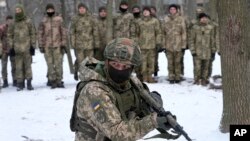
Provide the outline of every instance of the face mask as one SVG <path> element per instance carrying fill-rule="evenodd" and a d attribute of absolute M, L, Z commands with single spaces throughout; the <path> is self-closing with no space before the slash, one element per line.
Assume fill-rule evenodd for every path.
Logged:
<path fill-rule="evenodd" d="M 51 17 L 56 13 L 54 12 L 47 12 L 47 14 L 50 18 Z"/>
<path fill-rule="evenodd" d="M 137 13 L 133 13 L 133 14 L 135 18 L 139 18 L 140 16 L 140 12 L 135 12 Z"/>
<path fill-rule="evenodd" d="M 120 11 L 123 13 L 124 13 L 128 10 L 126 9 L 124 9 L 120 7 Z"/>
<path fill-rule="evenodd" d="M 130 77 L 132 72 L 133 68 L 131 68 L 124 70 L 118 70 L 113 67 L 109 65 L 108 70 L 108 72 L 110 77 L 114 82 L 119 84 L 124 82 L 128 80 L 129 80 Z"/>

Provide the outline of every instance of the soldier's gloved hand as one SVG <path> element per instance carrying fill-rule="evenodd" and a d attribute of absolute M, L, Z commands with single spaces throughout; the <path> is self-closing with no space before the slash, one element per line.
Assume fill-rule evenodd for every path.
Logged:
<path fill-rule="evenodd" d="M 192 53 L 192 56 L 195 57 L 198 55 L 196 53 Z"/>
<path fill-rule="evenodd" d="M 219 51 L 218 53 L 219 57 L 221 54 Z"/>
<path fill-rule="evenodd" d="M 30 46 L 29 52 L 30 50 L 30 55 L 34 56 L 35 54 L 35 48 L 32 46 Z"/>
<path fill-rule="evenodd" d="M 43 47 L 39 47 L 39 49 L 41 53 L 45 53 L 45 48 Z"/>
<path fill-rule="evenodd" d="M 166 131 L 170 129 L 171 127 L 168 123 L 167 118 L 163 116 L 158 116 L 156 120 L 157 122 L 157 128 L 158 128 L 162 129 Z"/>
<path fill-rule="evenodd" d="M 67 51 L 66 46 L 62 45 L 61 46 L 60 45 L 62 54 L 67 53 Z"/>
<path fill-rule="evenodd" d="M 181 52 L 182 51 L 183 54 L 185 52 L 186 48 L 182 48 Z"/>
<path fill-rule="evenodd" d="M 211 60 L 214 60 L 215 58 L 215 53 L 212 53 L 211 56 Z"/>
<path fill-rule="evenodd" d="M 11 57 L 15 56 L 15 52 L 14 48 L 12 48 L 9 50 L 9 54 Z"/>

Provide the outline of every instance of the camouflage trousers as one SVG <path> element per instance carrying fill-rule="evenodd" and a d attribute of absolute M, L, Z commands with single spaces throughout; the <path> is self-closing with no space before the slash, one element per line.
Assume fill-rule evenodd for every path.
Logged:
<path fill-rule="evenodd" d="M 177 51 L 179 52 L 175 51 L 173 52 L 167 51 L 166 54 L 167 59 L 168 63 L 168 76 L 169 78 L 167 79 L 172 80 L 180 80 L 181 78 L 181 72 L 182 74 L 181 67 L 181 59 L 183 55 L 181 51 Z"/>
<path fill-rule="evenodd" d="M 94 55 L 94 50 L 92 49 L 75 49 L 75 51 L 74 49 L 76 58 L 75 65 L 75 71 L 78 71 L 79 67 L 79 64 L 88 56 L 89 56 L 93 57 Z"/>
<path fill-rule="evenodd" d="M 140 70 L 142 75 L 145 76 L 149 76 L 153 74 L 155 69 L 155 49 L 142 49 L 141 51 L 142 57 L 142 61 L 141 68 Z"/>
<path fill-rule="evenodd" d="M 32 62 L 32 56 L 30 54 L 29 49 L 27 52 L 21 53 L 16 53 L 15 55 L 15 59 L 16 73 L 16 77 L 17 83 L 23 82 L 24 79 L 32 79 L 32 70 L 31 66 Z"/>
<path fill-rule="evenodd" d="M 209 70 L 210 60 L 203 60 L 196 57 L 194 59 L 194 80 L 198 80 L 200 79 L 204 80 L 208 80 L 208 76 Z"/>
<path fill-rule="evenodd" d="M 111 141 L 111 140 L 105 137 L 104 136 L 97 133 L 95 136 L 96 137 L 93 137 L 90 135 L 85 134 L 80 132 L 76 132 L 75 135 L 75 141 Z"/>
<path fill-rule="evenodd" d="M 8 53 L 3 53 L 2 56 L 2 63 L 1 61 L 2 67 L 2 76 L 3 80 L 7 80 L 8 78 L 8 73 L 7 69 L 8 65 L 7 66 L 8 62 L 8 58 L 10 59 L 11 67 L 11 72 L 13 80 L 16 80 L 15 71 L 16 71 L 15 67 L 16 69 L 15 62 L 15 57 L 12 57 L 7 54 Z"/>
<path fill-rule="evenodd" d="M 159 70 L 158 60 L 159 54 L 157 50 L 155 52 L 155 60 L 154 73 L 155 77 L 158 72 Z"/>
<path fill-rule="evenodd" d="M 63 77 L 63 52 L 62 52 L 60 47 L 47 47 L 49 48 L 45 48 L 45 52 L 44 54 L 48 69 L 48 80 L 52 82 L 53 81 L 58 81 L 56 82 L 60 83 Z"/>

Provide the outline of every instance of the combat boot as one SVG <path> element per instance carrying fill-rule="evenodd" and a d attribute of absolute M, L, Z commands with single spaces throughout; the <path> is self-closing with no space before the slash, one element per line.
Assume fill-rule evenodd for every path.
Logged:
<path fill-rule="evenodd" d="M 142 78 L 143 81 L 141 82 L 148 82 L 148 77 L 143 75 Z"/>
<path fill-rule="evenodd" d="M 198 85 L 200 84 L 200 81 L 197 79 L 196 79 L 193 84 Z"/>
<path fill-rule="evenodd" d="M 17 85 L 17 80 L 13 80 L 13 86 L 16 87 Z"/>
<path fill-rule="evenodd" d="M 3 80 L 3 84 L 2 88 L 5 88 L 9 86 L 8 81 L 9 80 L 5 79 Z"/>
<path fill-rule="evenodd" d="M 207 86 L 209 83 L 209 81 L 204 79 L 201 81 L 201 85 L 203 86 Z"/>
<path fill-rule="evenodd" d="M 77 82 L 78 80 L 78 73 L 76 71 L 74 74 L 74 78 Z"/>
<path fill-rule="evenodd" d="M 58 81 L 57 83 L 57 87 L 60 88 L 65 88 L 64 85 L 65 84 L 61 81 Z"/>
<path fill-rule="evenodd" d="M 57 83 L 54 79 L 54 81 L 51 81 L 51 89 L 55 89 L 57 87 Z"/>
<path fill-rule="evenodd" d="M 17 91 L 19 91 L 23 90 L 23 82 L 17 82 Z"/>
<path fill-rule="evenodd" d="M 22 83 L 22 87 L 25 88 L 25 80 L 23 80 Z"/>
<path fill-rule="evenodd" d="M 46 86 L 47 84 L 47 86 L 51 86 L 52 85 L 50 80 L 48 79 Z"/>
<path fill-rule="evenodd" d="M 31 79 L 28 79 L 27 82 L 27 89 L 30 90 L 34 90 L 34 89 L 31 83 Z"/>

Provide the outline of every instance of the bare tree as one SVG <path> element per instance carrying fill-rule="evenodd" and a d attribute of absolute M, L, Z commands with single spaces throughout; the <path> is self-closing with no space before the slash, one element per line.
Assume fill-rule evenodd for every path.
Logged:
<path fill-rule="evenodd" d="M 218 3 L 218 12 L 220 19 L 219 18 L 220 34 L 221 58 L 222 69 L 223 95 L 223 111 L 220 128 L 221 132 L 225 133 L 229 131 L 229 124 L 250 124 L 250 74 L 250 46 L 249 48 L 250 40 L 250 18 L 245 18 L 249 16 L 249 0 L 219 0 Z"/>

